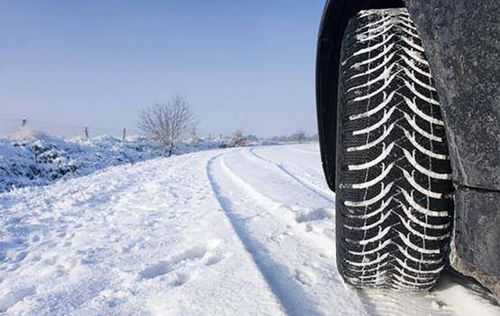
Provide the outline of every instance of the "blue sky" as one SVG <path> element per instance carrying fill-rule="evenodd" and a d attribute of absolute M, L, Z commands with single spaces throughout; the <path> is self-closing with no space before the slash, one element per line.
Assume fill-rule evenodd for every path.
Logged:
<path fill-rule="evenodd" d="M 314 133 L 316 128 L 314 86 L 314 71 L 316 38 L 324 0 L 188 1 L 42 1 L 21 1 L 0 1 L 0 123 L 23 117 L 47 126 L 62 127 L 92 126 L 109 128 L 136 127 L 137 115 L 142 107 L 167 101 L 174 94 L 184 95 L 191 104 L 204 133 L 229 133 L 237 128 L 263 136 L 291 133 L 300 127 Z"/>

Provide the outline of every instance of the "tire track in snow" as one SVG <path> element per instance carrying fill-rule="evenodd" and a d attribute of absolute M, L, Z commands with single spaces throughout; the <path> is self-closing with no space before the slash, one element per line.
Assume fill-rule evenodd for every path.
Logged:
<path fill-rule="evenodd" d="M 335 201 L 331 194 L 326 192 L 322 189 L 306 180 L 294 174 L 284 167 L 281 163 L 277 163 L 260 155 L 255 152 L 255 149 L 249 149 L 247 152 L 251 154 L 258 159 L 264 162 L 272 165 L 276 167 L 284 173 L 293 179 L 301 185 L 310 191 L 316 194 L 322 198 L 332 203 L 335 203 Z"/>
<path fill-rule="evenodd" d="M 261 193 L 233 172 L 226 164 L 222 155 L 210 160 L 207 167 L 207 172 L 215 195 L 238 236 L 253 259 L 269 286 L 280 302 L 288 315 L 366 315 L 367 311 L 357 295 L 344 285 L 334 266 L 334 262 L 324 257 L 316 247 L 313 241 L 303 237 L 299 231 L 294 231 L 293 227 L 297 224 L 293 210 Z M 274 234 L 280 230 L 285 232 L 279 235 L 287 237 L 286 243 L 288 248 L 285 254 L 281 242 L 269 237 L 270 233 Z M 335 298 L 339 312 L 335 311 L 330 304 Z M 243 198 L 234 197 L 234 191 L 243 196 Z M 313 259 L 323 257 L 323 261 Z M 346 309 L 353 312 L 345 314 Z M 281 213 L 282 217 L 275 217 Z M 224 184 L 225 180 L 231 182 Z"/>
<path fill-rule="evenodd" d="M 237 206 L 224 192 L 222 187 L 216 179 L 215 170 L 217 161 L 221 170 L 228 178 L 246 191 L 250 189 L 249 194 L 253 199 L 257 199 L 268 208 L 273 209 L 281 205 L 255 191 L 230 171 L 224 163 L 222 154 L 209 160 L 207 167 L 207 172 L 214 194 L 238 237 L 252 258 L 260 272 L 288 316 L 289 315 L 293 316 L 312 315 L 322 315 L 314 306 L 315 304 L 307 298 L 308 294 L 295 283 L 289 282 L 295 278 L 289 271 L 287 267 L 274 260 L 263 243 L 253 236 L 247 224 L 248 219 L 241 216 L 237 210 Z"/>

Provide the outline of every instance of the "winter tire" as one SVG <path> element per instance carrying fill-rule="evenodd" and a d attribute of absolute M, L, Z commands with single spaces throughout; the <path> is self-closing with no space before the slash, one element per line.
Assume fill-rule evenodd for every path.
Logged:
<path fill-rule="evenodd" d="M 436 282 L 444 266 L 449 246 L 452 214 L 453 210 L 451 173 L 445 129 L 435 88 L 419 35 L 406 9 L 363 10 L 350 20 L 343 39 L 339 83 L 336 162 L 337 222 L 337 262 L 340 273 L 347 282 L 357 287 L 391 288 L 405 290 L 421 290 L 431 288 Z"/>

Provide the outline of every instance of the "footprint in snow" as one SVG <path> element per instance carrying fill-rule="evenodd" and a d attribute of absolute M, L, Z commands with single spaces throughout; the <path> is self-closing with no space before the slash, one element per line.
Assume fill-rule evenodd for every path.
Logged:
<path fill-rule="evenodd" d="M 205 265 L 210 266 L 214 265 L 220 262 L 226 258 L 226 257 L 224 254 L 220 253 L 216 253 L 211 255 L 206 258 Z"/>
<path fill-rule="evenodd" d="M 312 272 L 305 269 L 301 269 L 303 270 L 296 270 L 295 273 L 295 279 L 304 285 L 309 286 L 313 286 L 317 281 L 317 276 Z"/>
<path fill-rule="evenodd" d="M 198 273 L 188 272 L 179 272 L 181 273 L 176 273 L 174 284 L 175 287 L 177 287 L 181 286 L 186 283 L 190 280 L 194 278 L 197 274 Z"/>
<path fill-rule="evenodd" d="M 144 280 L 154 279 L 175 272 L 174 279 L 174 285 L 179 286 L 184 284 L 195 277 L 197 274 L 197 270 L 205 266 L 213 266 L 227 257 L 218 250 L 221 240 L 213 240 L 202 245 L 194 247 L 175 255 L 168 259 L 149 266 L 138 274 L 139 279 Z"/>

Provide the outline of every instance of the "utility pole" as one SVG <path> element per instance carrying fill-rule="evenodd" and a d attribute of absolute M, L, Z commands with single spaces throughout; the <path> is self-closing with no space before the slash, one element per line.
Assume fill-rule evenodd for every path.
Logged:
<path fill-rule="evenodd" d="M 126 139 L 126 128 L 123 128 L 122 141 L 125 141 Z"/>
<path fill-rule="evenodd" d="M 85 127 L 84 130 L 84 135 L 86 139 L 89 139 L 89 136 L 88 127 Z"/>

